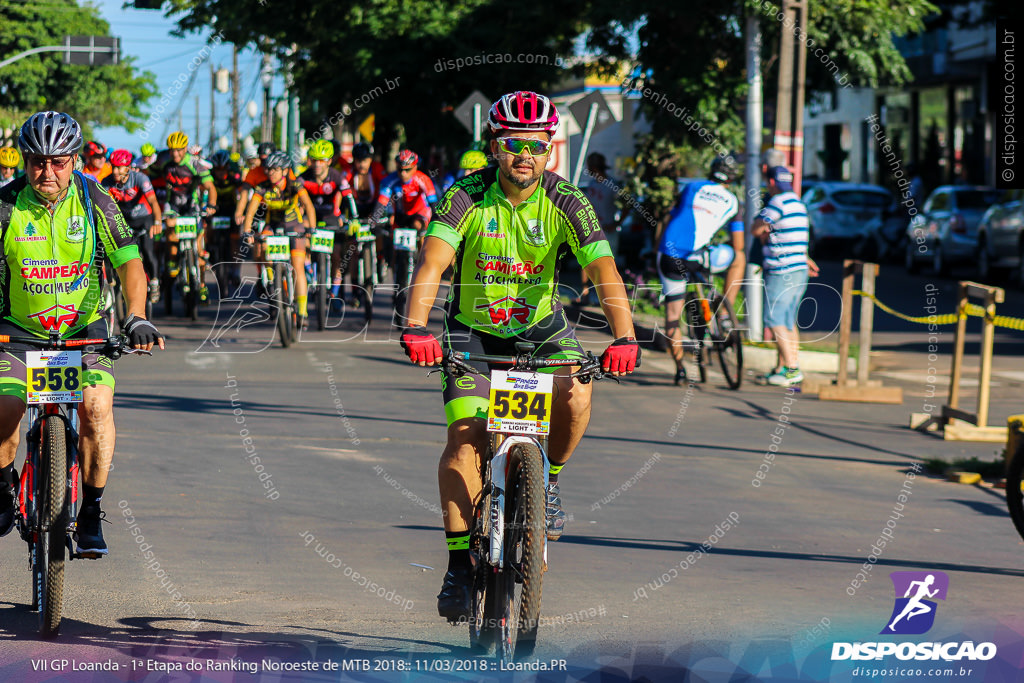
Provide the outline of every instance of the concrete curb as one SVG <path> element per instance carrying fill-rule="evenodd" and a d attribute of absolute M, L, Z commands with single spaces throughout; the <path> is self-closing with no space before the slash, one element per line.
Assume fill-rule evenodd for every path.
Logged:
<path fill-rule="evenodd" d="M 801 371 L 828 374 L 838 374 L 839 360 L 838 354 L 826 352 L 800 350 L 799 355 L 799 363 Z M 777 358 L 777 351 L 773 348 L 745 345 L 743 349 L 744 368 L 754 371 L 768 372 L 774 369 Z M 855 374 L 857 362 L 855 358 L 848 358 L 847 367 L 848 372 Z"/>

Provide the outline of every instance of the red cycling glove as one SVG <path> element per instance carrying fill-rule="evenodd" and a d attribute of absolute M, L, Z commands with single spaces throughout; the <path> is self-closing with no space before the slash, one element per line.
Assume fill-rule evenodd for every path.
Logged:
<path fill-rule="evenodd" d="M 423 363 L 430 365 L 442 359 L 442 349 L 436 338 L 424 327 L 411 327 L 405 329 L 400 338 L 401 345 L 413 363 Z"/>
<path fill-rule="evenodd" d="M 632 372 L 639 363 L 641 354 L 640 347 L 635 339 L 623 337 L 616 340 L 606 349 L 601 358 L 602 368 L 608 372 Z"/>

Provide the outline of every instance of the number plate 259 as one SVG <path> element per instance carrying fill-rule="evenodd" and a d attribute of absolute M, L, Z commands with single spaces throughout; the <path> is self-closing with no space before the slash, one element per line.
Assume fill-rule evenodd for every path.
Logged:
<path fill-rule="evenodd" d="M 487 430 L 521 434 L 548 435 L 550 431 L 550 422 L 553 376 L 549 374 L 499 371 L 491 372 L 491 383 Z"/>
<path fill-rule="evenodd" d="M 82 351 L 66 351 L 48 351 L 26 352 L 27 380 L 27 404 L 51 403 L 77 403 L 83 401 L 82 382 Z"/>

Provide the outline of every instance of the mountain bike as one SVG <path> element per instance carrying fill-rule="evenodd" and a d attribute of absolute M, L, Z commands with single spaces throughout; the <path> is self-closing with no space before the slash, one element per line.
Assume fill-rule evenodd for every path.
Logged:
<path fill-rule="evenodd" d="M 210 253 L 209 263 L 213 265 L 214 276 L 217 282 L 219 298 L 227 298 L 228 294 L 232 288 L 233 281 L 237 282 L 240 278 L 236 272 L 237 264 L 233 259 L 232 246 L 233 220 L 232 216 L 212 216 L 210 220 L 211 232 L 207 247 Z"/>
<path fill-rule="evenodd" d="M 392 269 L 394 276 L 394 281 L 397 288 L 393 301 L 395 310 L 401 317 L 404 313 L 408 288 L 411 284 L 412 275 L 415 267 L 415 262 L 418 245 L 418 231 L 414 228 L 398 227 L 397 221 L 391 230 L 393 240 L 392 245 L 393 260 Z"/>
<path fill-rule="evenodd" d="M 312 295 L 317 311 L 317 329 L 323 331 L 326 326 L 328 315 L 328 301 L 330 297 L 331 279 L 331 262 L 336 236 L 335 229 L 326 227 L 326 221 L 318 221 L 310 240 L 310 267 L 307 272 L 308 290 Z"/>
<path fill-rule="evenodd" d="M 378 283 L 376 242 L 377 238 L 374 232 L 372 224 L 360 224 L 354 235 L 357 248 L 356 259 L 354 270 L 353 285 L 358 304 L 362 310 L 365 325 L 369 326 L 372 322 L 373 312 L 373 295 L 375 288 Z"/>
<path fill-rule="evenodd" d="M 180 290 L 185 310 L 185 316 L 194 321 L 198 319 L 198 309 L 199 293 L 204 281 L 198 267 L 198 255 L 196 249 L 196 242 L 201 224 L 198 216 L 181 216 L 175 217 L 175 225 L 173 229 L 178 238 L 177 273 L 166 272 L 163 281 L 163 293 L 166 315 L 172 315 L 173 307 L 173 293 L 175 289 Z"/>
<path fill-rule="evenodd" d="M 585 383 L 606 377 L 597 358 L 589 352 L 584 360 L 532 358 L 533 344 L 519 342 L 514 356 L 497 356 L 447 351 L 441 365 L 454 378 L 469 373 L 485 376 L 468 363 L 474 362 L 508 367 L 504 370 L 491 370 L 489 377 L 491 387 L 487 423 L 491 439 L 481 467 L 482 487 L 471 524 L 470 549 L 474 568 L 469 625 L 471 647 L 487 655 L 493 646 L 495 658 L 505 663 L 533 654 L 539 624 L 543 573 L 547 567 L 547 545 L 545 511 L 548 470 L 547 442 L 549 434 L 554 375 L 536 372 L 543 368 L 581 366 L 570 375 Z"/>
<path fill-rule="evenodd" d="M 72 535 L 76 530 L 79 491 L 78 432 L 79 421 L 77 407 L 83 401 L 82 378 L 83 372 L 82 353 L 98 352 L 114 360 L 125 354 L 151 352 L 132 349 L 125 335 L 102 339 L 63 340 L 54 332 L 48 340 L 31 337 L 0 336 L 0 351 L 6 343 L 28 345 L 41 350 L 25 352 L 27 370 L 27 410 L 30 425 L 27 434 L 27 452 L 20 476 L 16 514 L 16 524 L 22 539 L 27 542 L 32 579 L 32 610 L 40 613 L 40 632 L 43 637 L 55 637 L 60 627 L 64 587 L 64 562 L 82 558 L 99 559 L 102 554 L 73 552 Z"/>
<path fill-rule="evenodd" d="M 710 355 L 713 351 L 718 357 L 720 367 L 730 389 L 737 390 L 742 382 L 743 355 L 742 350 L 742 332 L 738 317 L 729 301 L 719 291 L 710 277 L 712 272 L 709 263 L 708 250 L 704 248 L 695 253 L 689 258 L 688 283 L 680 326 L 689 329 L 689 350 L 693 352 L 698 368 L 700 383 L 707 382 L 707 368 L 712 363 Z"/>
<path fill-rule="evenodd" d="M 264 256 L 272 265 L 260 268 L 261 285 L 267 293 L 276 312 L 276 323 L 281 343 L 284 348 L 290 347 L 297 339 L 297 312 L 295 288 L 295 274 L 291 263 L 290 240 L 298 234 L 285 231 L 283 227 L 273 227 L 273 233 L 262 237 L 265 248 Z"/>

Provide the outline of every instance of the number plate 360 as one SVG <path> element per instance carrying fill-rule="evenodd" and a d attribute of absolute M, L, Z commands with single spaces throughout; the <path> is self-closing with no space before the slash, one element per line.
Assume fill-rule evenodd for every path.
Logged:
<path fill-rule="evenodd" d="M 492 371 L 487 430 L 507 433 L 545 435 L 550 433 L 551 402 L 553 386 L 553 376 L 549 374 L 499 371 Z"/>
<path fill-rule="evenodd" d="M 27 380 L 27 404 L 53 403 L 77 403 L 83 401 L 82 382 L 82 351 L 66 351 L 48 351 L 26 352 Z"/>

